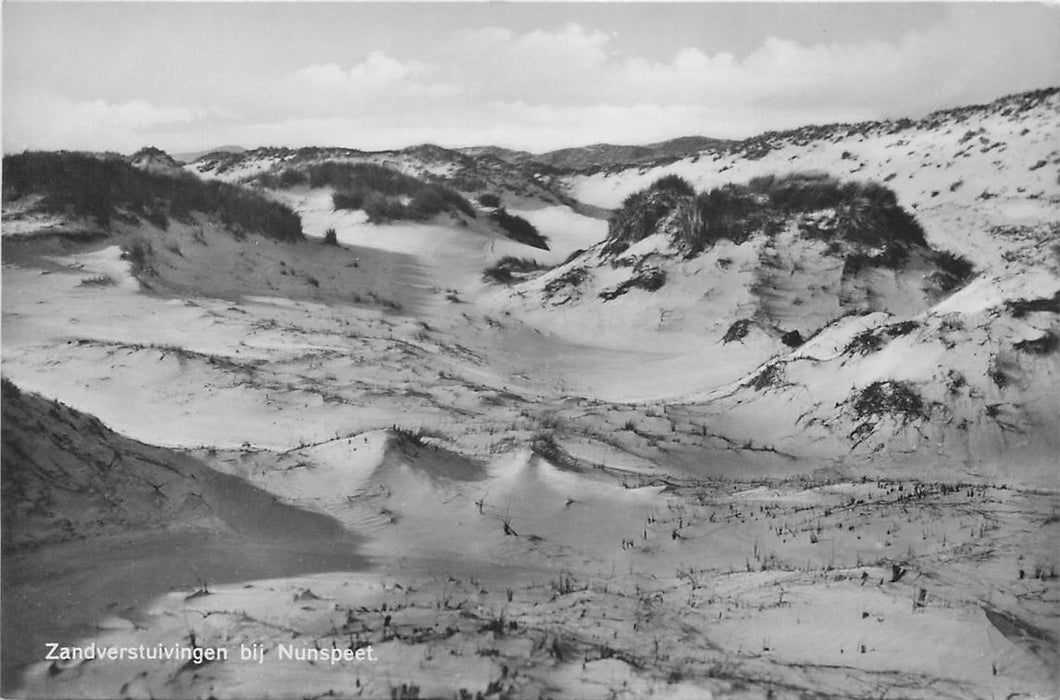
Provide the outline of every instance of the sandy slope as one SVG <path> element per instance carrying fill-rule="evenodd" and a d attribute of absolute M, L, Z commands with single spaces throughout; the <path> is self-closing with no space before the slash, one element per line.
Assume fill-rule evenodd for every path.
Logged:
<path fill-rule="evenodd" d="M 791 697 L 806 689 L 845 696 L 871 696 L 885 688 L 904 697 L 990 697 L 999 693 L 1048 693 L 1055 661 L 1055 580 L 1030 577 L 1056 563 L 1041 545 L 1056 534 L 1050 499 L 988 487 L 966 486 L 948 490 L 911 482 L 680 485 L 626 489 L 522 453 L 477 466 L 430 444 L 368 434 L 346 465 L 361 474 L 357 487 L 311 465 L 316 447 L 300 451 L 303 468 L 286 477 L 285 491 L 295 498 L 333 488 L 316 503 L 366 534 L 377 569 L 373 574 L 323 574 L 211 587 L 211 595 L 189 599 L 186 592 L 163 596 L 141 611 L 135 629 L 109 624 L 90 638 L 109 645 L 186 643 L 190 631 L 203 646 L 264 645 L 264 663 L 231 660 L 188 670 L 167 663 L 63 664 L 54 672 L 41 663 L 26 676 L 32 693 L 50 696 L 168 693 L 191 696 L 208 687 L 225 696 L 315 694 L 385 696 L 415 684 L 425 696 L 494 691 L 525 698 L 547 692 L 565 696 L 750 697 Z M 298 648 L 363 648 L 371 644 L 376 661 L 310 664 L 279 658 L 281 644 Z M 908 570 L 896 582 L 889 563 Z M 350 495 L 340 506 L 337 484 Z"/>
<path fill-rule="evenodd" d="M 21 393 L 5 382 L 3 402 L 3 600 L 3 679 L 5 695 L 15 690 L 20 667 L 39 660 L 44 643 L 91 634 L 102 620 L 105 627 L 133 628 L 140 605 L 173 588 L 193 589 L 208 584 L 364 566 L 364 558 L 357 554 L 357 540 L 332 519 L 279 503 L 276 497 L 241 480 L 220 474 L 195 459 L 120 437 L 93 418 L 62 405 Z"/>

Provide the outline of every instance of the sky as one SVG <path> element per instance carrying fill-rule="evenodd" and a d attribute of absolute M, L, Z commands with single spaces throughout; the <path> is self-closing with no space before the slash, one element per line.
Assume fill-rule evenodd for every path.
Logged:
<path fill-rule="evenodd" d="M 600 142 L 643 144 L 691 134 L 731 139 L 811 124 L 922 116 L 936 109 L 986 102 L 1006 94 L 1060 84 L 1060 4 L 998 3 L 533 3 L 27 2 L 3 2 L 3 150 L 54 149 L 131 152 L 149 144 L 177 154 L 223 146 L 339 146 L 375 150 L 430 142 L 445 146 L 495 145 L 535 152 Z"/>

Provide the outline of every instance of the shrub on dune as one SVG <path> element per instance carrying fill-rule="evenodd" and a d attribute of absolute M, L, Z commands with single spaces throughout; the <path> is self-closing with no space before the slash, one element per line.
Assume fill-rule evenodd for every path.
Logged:
<path fill-rule="evenodd" d="M 365 193 L 360 190 L 345 192 L 335 192 L 332 196 L 333 210 L 358 210 L 362 208 L 365 200 Z"/>
<path fill-rule="evenodd" d="M 547 269 L 547 267 L 530 258 L 518 258 L 514 256 L 504 256 L 484 271 L 483 276 L 485 280 L 502 284 L 511 284 L 516 281 L 518 276 L 524 276 Z"/>
<path fill-rule="evenodd" d="M 527 220 L 519 216 L 510 214 L 503 208 L 499 208 L 490 213 L 490 219 L 498 224 L 505 233 L 511 239 L 529 246 L 545 250 L 549 250 L 547 239 Z"/>
<path fill-rule="evenodd" d="M 501 206 L 501 200 L 496 194 L 486 193 L 478 196 L 478 201 L 482 206 L 490 208 L 497 208 Z"/>
<path fill-rule="evenodd" d="M 106 228 L 117 218 L 143 218 L 161 228 L 167 228 L 169 218 L 189 221 L 193 212 L 217 215 L 223 222 L 246 231 L 289 242 L 303 240 L 301 220 L 291 209 L 246 188 L 214 180 L 204 181 L 188 173 L 165 173 L 146 171 L 135 167 L 119 156 L 64 152 L 28 152 L 4 157 L 3 162 L 4 199 L 16 199 L 30 193 L 44 195 L 40 205 L 47 211 L 91 217 Z"/>
<path fill-rule="evenodd" d="M 458 211 L 472 218 L 476 217 L 474 207 L 459 193 L 441 184 L 428 182 L 384 166 L 370 163 L 338 163 L 328 162 L 309 166 L 307 178 L 312 187 L 333 187 L 332 203 L 335 210 L 364 210 L 372 223 L 403 219 L 426 221 L 445 211 Z"/>
<path fill-rule="evenodd" d="M 828 175 L 816 173 L 799 173 L 780 177 L 772 175 L 753 178 L 746 184 L 729 184 L 696 194 L 687 181 L 676 175 L 668 175 L 654 182 L 649 188 L 629 195 L 610 220 L 608 251 L 617 253 L 634 243 L 661 230 L 663 224 L 690 257 L 724 239 L 740 243 L 757 234 L 775 235 L 794 220 L 803 236 L 835 243 L 835 251 L 863 256 L 865 264 L 894 267 L 905 260 L 910 246 L 927 246 L 923 230 L 913 216 L 902 208 L 891 190 L 875 182 L 842 182 Z"/>
<path fill-rule="evenodd" d="M 661 177 L 652 183 L 649 189 L 660 191 L 668 191 L 682 195 L 691 196 L 695 194 L 695 190 L 689 181 L 678 175 L 674 174 L 670 174 Z"/>

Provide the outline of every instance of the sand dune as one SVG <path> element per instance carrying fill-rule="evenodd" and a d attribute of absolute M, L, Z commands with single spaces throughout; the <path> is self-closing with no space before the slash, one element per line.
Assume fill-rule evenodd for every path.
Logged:
<path fill-rule="evenodd" d="M 266 149 L 200 158 L 185 170 L 252 188 L 256 207 L 290 206 L 305 236 L 271 237 L 208 211 L 161 217 L 168 210 L 116 211 L 109 223 L 52 211 L 31 193 L 3 202 L 4 693 L 16 697 L 803 697 L 1046 697 L 1057 688 L 1057 471 L 1058 380 L 1056 90 L 908 122 L 816 127 L 739 142 L 705 143 L 695 156 L 547 173 L 515 167 L 486 150 L 458 153 L 430 146 L 373 154 L 337 149 Z M 773 234 L 718 240 L 690 255 L 670 218 L 621 250 L 602 212 L 671 172 L 702 189 L 809 169 L 887 185 L 927 234 L 898 265 L 847 265 L 861 250 L 830 251 L 792 219 Z M 364 211 L 334 210 L 331 186 L 265 187 L 299 162 L 367 162 L 450 185 L 482 179 L 484 187 L 462 190 L 477 216 L 445 211 L 424 220 L 370 223 Z M 45 643 L 226 648 L 229 660 L 197 665 L 170 660 L 56 662 L 43 658 Z M 548 252 L 507 238 L 477 198 L 490 193 L 549 238 Z M 941 283 L 940 249 L 968 256 L 975 271 L 951 286 Z M 279 657 L 283 649 L 365 652 L 374 658 L 337 662 Z M 504 284 L 483 274 L 505 256 L 535 260 Z M 141 153 L 142 167 L 158 170 L 165 154 Z M 836 212 L 808 212 L 822 226 Z M 242 647 L 265 655 L 241 661 Z"/>

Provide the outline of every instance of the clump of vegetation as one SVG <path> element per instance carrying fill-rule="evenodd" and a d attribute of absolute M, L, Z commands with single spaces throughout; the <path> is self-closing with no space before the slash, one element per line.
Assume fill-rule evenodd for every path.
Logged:
<path fill-rule="evenodd" d="M 937 251 L 933 256 L 933 261 L 938 268 L 936 276 L 943 291 L 948 292 L 956 288 L 971 277 L 974 271 L 974 266 L 969 260 L 958 254 L 947 251 Z"/>
<path fill-rule="evenodd" d="M 323 239 L 323 243 L 327 245 L 338 245 L 336 228 L 330 227 L 325 231 Z"/>
<path fill-rule="evenodd" d="M 21 390 L 12 381 L 5 377 L 0 378 L 0 396 L 6 401 L 12 401 L 18 399 L 21 395 Z"/>
<path fill-rule="evenodd" d="M 908 259 L 908 250 L 898 246 L 892 246 L 879 251 L 863 252 L 859 251 L 846 254 L 843 267 L 843 277 L 855 275 L 866 268 L 880 267 L 896 269 Z M 844 247 L 838 241 L 833 241 L 829 244 L 828 253 L 833 254 L 843 254 Z"/>
<path fill-rule="evenodd" d="M 331 161 L 307 165 L 306 170 L 310 187 L 315 188 L 332 187 L 336 190 L 350 192 L 364 190 L 377 192 L 387 195 L 405 195 L 410 196 L 425 184 L 421 180 L 391 168 L 372 163 L 355 163 Z"/>
<path fill-rule="evenodd" d="M 569 468 L 575 462 L 570 455 L 555 439 L 551 434 L 545 433 L 538 433 L 533 436 L 531 440 L 531 450 L 537 455 L 549 462 L 554 466 L 562 468 L 566 467 Z"/>
<path fill-rule="evenodd" d="M 926 412 L 923 400 L 909 383 L 898 381 L 876 381 L 856 394 L 853 404 L 853 409 L 858 418 L 887 415 L 898 418 L 905 422 L 925 417 Z"/>
<path fill-rule="evenodd" d="M 689 181 L 678 175 L 674 174 L 670 174 L 661 177 L 656 180 L 650 185 L 649 189 L 657 191 L 667 191 L 682 195 L 691 196 L 695 195 L 695 190 Z"/>
<path fill-rule="evenodd" d="M 514 256 L 505 256 L 484 271 L 483 277 L 486 281 L 509 285 L 515 282 L 519 278 L 530 274 L 548 269 L 548 267 L 530 258 L 518 258 Z"/>
<path fill-rule="evenodd" d="M 392 444 L 402 447 L 408 447 L 421 448 L 426 447 L 426 442 L 423 440 L 430 435 L 421 429 L 413 430 L 395 425 L 390 428 L 390 440 Z"/>
<path fill-rule="evenodd" d="M 254 181 L 261 186 L 270 189 L 290 189 L 296 186 L 306 184 L 309 180 L 308 174 L 296 168 L 285 168 L 277 174 L 273 172 L 261 173 L 254 178 Z"/>
<path fill-rule="evenodd" d="M 805 341 L 799 330 L 792 330 L 781 334 L 781 341 L 787 346 L 793 348 L 800 347 Z"/>
<path fill-rule="evenodd" d="M 873 329 L 867 329 L 857 334 L 847 345 L 844 350 L 845 354 L 852 355 L 856 354 L 861 355 L 867 355 L 877 351 L 883 346 L 883 339 Z"/>
<path fill-rule="evenodd" d="M 367 215 L 370 223 L 384 223 L 394 220 L 406 219 L 406 209 L 400 199 L 389 197 L 373 192 L 357 194 L 362 197 L 360 207 Z"/>
<path fill-rule="evenodd" d="M 804 173 L 781 177 L 771 176 L 757 177 L 742 185 L 731 184 L 696 194 L 688 182 L 675 175 L 664 177 L 646 189 L 628 196 L 610 222 L 608 252 L 615 253 L 658 231 L 662 221 L 671 221 L 670 232 L 688 256 L 696 255 L 723 238 L 739 244 L 756 234 L 775 235 L 792 218 L 799 222 L 801 232 L 807 237 L 842 243 L 835 250 L 864 254 L 864 264 L 893 266 L 905 260 L 910 245 L 926 246 L 923 230 L 913 217 L 900 206 L 893 191 L 877 183 L 841 182 L 827 175 Z M 828 216 L 808 218 L 807 214 L 828 210 Z"/>
<path fill-rule="evenodd" d="M 559 266 L 565 265 L 571 262 L 578 257 L 587 251 L 584 249 L 576 249 L 569 254 Z"/>
<path fill-rule="evenodd" d="M 517 215 L 509 214 L 504 208 L 499 208 L 489 213 L 490 219 L 498 224 L 505 233 L 511 239 L 529 246 L 544 250 L 549 250 L 547 238 L 543 235 L 527 220 Z"/>
<path fill-rule="evenodd" d="M 306 171 L 306 177 L 311 187 L 316 188 L 329 186 L 335 189 L 332 199 L 334 209 L 364 210 L 373 224 L 394 220 L 427 220 L 444 211 L 458 211 L 472 218 L 476 217 L 473 205 L 457 192 L 439 183 L 431 183 L 393 169 L 373 163 L 324 162 L 310 165 Z"/>
<path fill-rule="evenodd" d="M 136 168 L 119 156 L 64 152 L 59 153 L 28 152 L 3 157 L 3 195 L 5 199 L 17 199 L 28 194 L 43 194 L 41 205 L 45 211 L 91 217 L 102 226 L 108 227 L 115 218 L 131 217 L 147 220 L 162 228 L 166 227 L 170 218 L 190 222 L 193 212 L 217 215 L 226 224 L 247 233 L 255 233 L 286 242 L 301 241 L 303 237 L 300 218 L 291 209 L 245 188 L 215 180 L 204 181 L 188 173 L 164 173 Z"/>
<path fill-rule="evenodd" d="M 82 279 L 78 286 L 89 287 L 102 287 L 113 286 L 117 284 L 111 276 L 104 274 L 99 275 Z"/>
<path fill-rule="evenodd" d="M 365 199 L 365 192 L 361 190 L 351 192 L 334 192 L 332 196 L 332 205 L 334 210 L 358 210 L 363 207 Z"/>
<path fill-rule="evenodd" d="M 963 374 L 955 370 L 951 369 L 948 370 L 946 380 L 947 390 L 949 394 L 954 395 L 958 394 L 961 389 L 967 385 L 967 381 Z"/>
<path fill-rule="evenodd" d="M 1030 313 L 1041 312 L 1045 312 L 1060 313 L 1060 290 L 1050 298 L 1020 299 L 1006 302 L 1007 307 L 1014 318 L 1023 318 Z"/>
<path fill-rule="evenodd" d="M 547 283 L 543 289 L 545 296 L 550 298 L 558 294 L 564 289 L 568 287 L 578 287 L 587 279 L 589 274 L 587 268 L 572 268 Z"/>
<path fill-rule="evenodd" d="M 1005 369 L 1003 360 L 995 354 L 991 359 L 987 369 L 987 375 L 993 382 L 998 389 L 1003 389 L 1010 385 L 1012 381 Z"/>
<path fill-rule="evenodd" d="M 631 244 L 641 240 L 657 232 L 662 221 L 673 214 L 680 204 L 688 200 L 689 196 L 681 195 L 669 190 L 653 190 L 649 188 L 626 197 L 621 207 L 610 219 L 608 237 L 604 252 L 611 254 L 619 254 Z"/>
<path fill-rule="evenodd" d="M 651 292 L 658 290 L 665 284 L 667 277 L 664 270 L 657 268 L 648 268 L 637 273 L 628 279 L 619 284 L 616 288 L 602 291 L 598 296 L 607 302 L 625 294 L 632 289 L 641 289 Z"/>
<path fill-rule="evenodd" d="M 750 331 L 753 321 L 749 319 L 739 319 L 730 325 L 722 339 L 724 344 L 737 341 L 741 341 L 747 336 Z"/>
<path fill-rule="evenodd" d="M 856 354 L 867 355 L 881 349 L 888 338 L 895 338 L 909 334 L 920 325 L 914 321 L 905 321 L 874 329 L 867 329 L 857 334 L 847 345 L 844 350 L 845 354 L 852 355 Z"/>
<path fill-rule="evenodd" d="M 883 330 L 891 337 L 898 337 L 907 335 L 919 327 L 920 323 L 910 320 L 887 325 Z"/>
<path fill-rule="evenodd" d="M 484 193 L 478 197 L 478 201 L 482 206 L 490 208 L 499 208 L 501 205 L 501 201 L 498 195 L 490 193 Z"/>
<path fill-rule="evenodd" d="M 1053 332 L 1047 332 L 1040 337 L 1035 339 L 1021 341 L 1014 344 L 1014 348 L 1020 351 L 1041 355 L 1046 355 L 1055 352 L 1060 344 L 1060 340 Z"/>
<path fill-rule="evenodd" d="M 748 385 L 756 391 L 760 391 L 772 387 L 779 387 L 784 383 L 785 377 L 784 367 L 780 363 L 775 363 L 767 366 L 757 373 L 751 380 Z"/>
<path fill-rule="evenodd" d="M 142 274 L 149 275 L 154 274 L 153 260 L 153 248 L 150 242 L 140 239 L 136 239 L 123 250 L 122 257 L 132 263 L 133 270 L 133 274 L 138 275 Z"/>

